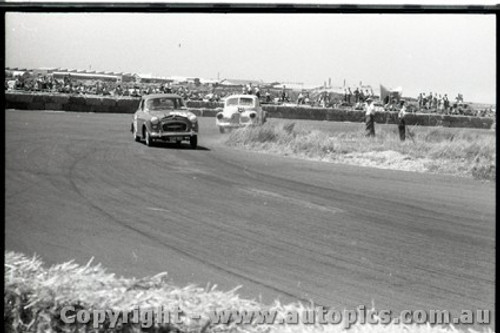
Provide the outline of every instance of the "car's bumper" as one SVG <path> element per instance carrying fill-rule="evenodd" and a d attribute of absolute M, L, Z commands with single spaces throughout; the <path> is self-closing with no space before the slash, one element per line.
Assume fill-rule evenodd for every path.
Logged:
<path fill-rule="evenodd" d="M 217 122 L 217 126 L 225 128 L 239 128 L 246 127 L 254 125 L 254 123 L 253 122 L 243 123 L 237 123 L 221 122 Z"/>
<path fill-rule="evenodd" d="M 173 140 L 188 140 L 192 137 L 198 135 L 198 133 L 194 131 L 184 132 L 154 132 L 154 131 L 150 133 L 151 138 L 156 139 L 168 141 Z"/>

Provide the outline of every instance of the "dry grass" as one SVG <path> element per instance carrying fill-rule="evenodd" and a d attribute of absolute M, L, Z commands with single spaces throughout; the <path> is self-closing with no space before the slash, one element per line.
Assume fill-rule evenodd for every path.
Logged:
<path fill-rule="evenodd" d="M 355 130 L 350 126 L 346 126 L 346 130 L 326 130 L 323 122 L 321 130 L 298 126 L 293 122 L 268 123 L 261 127 L 246 128 L 234 131 L 227 137 L 226 144 L 253 150 L 333 162 L 411 171 L 430 172 L 472 177 L 484 180 L 495 180 L 496 160 L 496 147 L 495 136 L 477 131 L 473 131 L 466 129 L 452 130 L 432 127 L 428 128 L 415 128 L 407 127 L 407 138 L 405 142 L 400 142 L 396 126 L 377 126 L 375 139 L 365 137 L 362 124 L 358 124 Z"/>
<path fill-rule="evenodd" d="M 299 303 L 284 305 L 277 302 L 268 307 L 255 301 L 242 299 L 237 295 L 236 290 L 224 292 L 211 288 L 200 288 L 192 285 L 181 288 L 168 284 L 164 273 L 141 279 L 128 279 L 115 277 L 99 265 L 91 265 L 81 266 L 70 262 L 46 268 L 38 257 L 30 258 L 18 253 L 8 252 L 5 255 L 4 326 L 5 332 L 169 332 L 264 332 L 268 333 L 301 332 L 345 332 L 343 325 L 300 324 L 296 325 L 249 325 L 233 323 L 216 325 L 210 322 L 208 313 L 215 310 L 249 311 L 256 310 L 275 310 L 281 314 L 291 311 L 300 311 L 308 308 Z M 182 323 L 175 325 L 157 325 L 148 329 L 142 329 L 140 324 L 122 324 L 120 329 L 110 329 L 108 321 L 97 329 L 93 329 L 91 324 L 86 325 L 66 324 L 60 318 L 61 309 L 71 304 L 77 309 L 110 309 L 116 311 L 125 311 L 138 307 L 144 309 L 162 306 L 166 309 L 181 309 L 185 315 L 181 317 Z M 356 324 L 350 328 L 350 332 L 427 332 L 431 333 L 446 332 L 458 332 L 452 327 L 442 327 L 426 325 L 367 325 Z M 196 320 L 190 319 L 193 314 L 200 315 L 202 319 Z"/>

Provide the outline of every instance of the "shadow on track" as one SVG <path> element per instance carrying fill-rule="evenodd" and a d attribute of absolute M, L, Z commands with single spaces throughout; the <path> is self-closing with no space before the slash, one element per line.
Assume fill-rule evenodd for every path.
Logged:
<path fill-rule="evenodd" d="M 168 149 L 175 150 L 195 150 L 206 151 L 210 151 L 210 149 L 203 146 L 198 145 L 196 149 L 192 149 L 189 143 L 183 143 L 179 144 L 175 143 L 157 142 L 155 142 L 153 146 L 149 147 L 152 148 Z M 142 144 L 146 145 L 143 141 Z"/>

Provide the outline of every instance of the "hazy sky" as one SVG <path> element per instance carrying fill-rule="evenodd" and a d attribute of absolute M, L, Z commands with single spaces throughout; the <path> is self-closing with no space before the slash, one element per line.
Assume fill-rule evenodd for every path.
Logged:
<path fill-rule="evenodd" d="M 402 87 L 404 96 L 415 96 L 420 92 L 446 93 L 453 98 L 460 92 L 467 101 L 496 103 L 496 21 L 494 15 L 469 15 L 321 14 L 102 14 L 77 14 L 7 13 L 6 18 L 6 66 L 11 67 L 57 67 L 129 72 L 146 73 L 162 76 L 195 76 L 205 78 L 227 78 L 295 82 L 321 85 L 330 78 L 333 85 L 342 86 L 345 78 L 348 85 L 371 84 L 377 91 L 380 83 L 388 87 Z"/>

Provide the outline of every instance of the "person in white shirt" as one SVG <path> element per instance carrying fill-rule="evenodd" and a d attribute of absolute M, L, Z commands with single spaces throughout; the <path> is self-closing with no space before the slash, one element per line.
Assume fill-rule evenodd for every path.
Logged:
<path fill-rule="evenodd" d="M 375 111 L 375 107 L 373 103 L 373 99 L 369 96 L 366 100 L 365 105 L 365 125 L 366 131 L 365 129 L 366 134 L 364 134 L 368 137 L 375 137 L 375 123 L 374 119 Z"/>
<path fill-rule="evenodd" d="M 405 141 L 406 134 L 405 131 L 405 120 L 406 110 L 405 101 L 401 99 L 400 104 L 401 108 L 398 114 L 398 127 L 400 139 L 401 141 Z"/>

